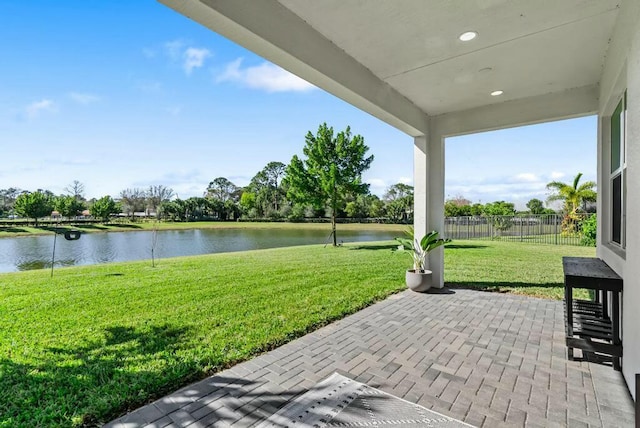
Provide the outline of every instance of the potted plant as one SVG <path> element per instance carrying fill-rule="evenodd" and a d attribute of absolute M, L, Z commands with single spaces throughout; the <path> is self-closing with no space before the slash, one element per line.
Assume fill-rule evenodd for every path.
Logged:
<path fill-rule="evenodd" d="M 450 239 L 438 238 L 439 232 L 433 231 L 427 234 L 418 241 L 418 239 L 413 239 L 413 228 L 405 233 L 412 238 L 395 238 L 400 244 L 397 250 L 411 252 L 413 259 L 413 269 L 406 270 L 406 283 L 409 288 L 414 291 L 421 292 L 427 291 L 431 287 L 432 271 L 426 269 L 426 259 L 430 251 L 451 241 Z"/>

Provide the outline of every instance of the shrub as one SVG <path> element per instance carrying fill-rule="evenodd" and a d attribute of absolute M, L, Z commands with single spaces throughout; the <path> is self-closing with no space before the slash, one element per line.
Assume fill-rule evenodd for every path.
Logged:
<path fill-rule="evenodd" d="M 586 217 L 581 223 L 581 245 L 588 246 L 596 246 L 597 221 L 597 217 L 594 213 L 593 215 Z"/>

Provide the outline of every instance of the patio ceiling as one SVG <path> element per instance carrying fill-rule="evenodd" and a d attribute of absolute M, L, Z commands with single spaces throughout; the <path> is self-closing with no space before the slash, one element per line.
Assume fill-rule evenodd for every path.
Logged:
<path fill-rule="evenodd" d="M 217 0 L 159 0 L 171 7 L 305 79 L 413 135 L 418 135 L 426 129 L 425 115 L 436 116 L 490 105 L 577 90 L 588 93 L 595 101 L 584 109 L 593 111 L 604 63 L 619 7 L 620 0 L 393 0 L 265 0 L 257 1 Z M 479 34 L 473 41 L 462 42 L 457 37 L 465 31 L 474 31 Z M 505 91 L 501 96 L 490 96 L 495 89 Z"/>

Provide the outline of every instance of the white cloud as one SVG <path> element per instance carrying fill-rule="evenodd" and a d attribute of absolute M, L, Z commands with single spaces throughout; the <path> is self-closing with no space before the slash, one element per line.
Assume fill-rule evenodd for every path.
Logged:
<path fill-rule="evenodd" d="M 461 195 L 475 203 L 476 202 L 486 203 L 499 200 L 503 200 L 516 203 L 517 208 L 524 209 L 524 205 L 529 199 L 536 198 L 546 200 L 546 183 L 534 174 L 524 173 L 511 177 L 498 177 L 484 178 L 480 177 L 465 179 L 448 179 L 446 183 L 446 199 L 449 199 L 455 195 Z M 535 176 L 536 180 L 532 180 Z"/>
<path fill-rule="evenodd" d="M 370 192 L 373 194 L 377 195 L 381 195 L 385 192 L 387 187 L 388 187 L 385 181 L 385 180 L 377 178 L 372 178 L 368 179 L 363 180 L 370 185 Z"/>
<path fill-rule="evenodd" d="M 29 118 L 35 118 L 43 112 L 56 112 L 57 108 L 56 104 L 50 99 L 42 99 L 42 100 L 34 102 L 30 104 L 26 107 L 26 113 Z"/>
<path fill-rule="evenodd" d="M 249 66 L 242 69 L 242 58 L 239 58 L 227 65 L 223 73 L 217 76 L 216 81 L 221 82 L 229 81 L 239 83 L 253 89 L 260 89 L 269 92 L 277 92 L 296 91 L 303 92 L 315 89 L 315 86 L 279 67 L 273 64 L 266 62 L 256 66 Z"/>
<path fill-rule="evenodd" d="M 515 176 L 515 180 L 521 182 L 537 182 L 539 181 L 539 177 L 532 173 L 520 173 Z"/>
<path fill-rule="evenodd" d="M 163 45 L 165 53 L 173 60 L 179 60 L 181 57 L 183 49 L 185 42 L 181 40 L 176 40 L 167 42 Z"/>
<path fill-rule="evenodd" d="M 370 185 L 370 192 L 375 195 L 382 197 L 386 192 L 390 186 L 399 183 L 405 184 L 413 186 L 413 179 L 408 177 L 400 177 L 395 181 L 386 180 L 378 178 L 368 178 L 366 177 L 362 180 L 366 183 Z"/>
<path fill-rule="evenodd" d="M 203 66 L 206 59 L 211 56 L 211 52 L 207 49 L 203 48 L 198 48 L 190 47 L 185 50 L 183 57 L 184 61 L 183 68 L 186 74 L 190 75 L 194 68 L 200 68 Z"/>
<path fill-rule="evenodd" d="M 69 97 L 74 101 L 80 104 L 86 105 L 89 104 L 96 102 L 100 100 L 100 97 L 97 96 L 92 94 L 86 93 L 71 92 L 70 94 L 69 92 Z"/>
<path fill-rule="evenodd" d="M 151 185 L 162 185 L 170 188 L 174 191 L 174 195 L 182 199 L 186 199 L 193 196 L 201 196 L 206 188 L 207 184 L 206 177 L 196 168 L 191 170 L 170 171 L 154 178 L 144 178 L 127 185 L 128 186 L 139 187 L 146 188 Z"/>
<path fill-rule="evenodd" d="M 384 187 L 386 186 L 386 182 L 384 180 L 376 178 L 373 178 L 366 181 L 372 186 L 377 187 Z"/>
<path fill-rule="evenodd" d="M 550 175 L 553 180 L 557 180 L 564 177 L 567 174 L 560 172 L 553 171 L 555 172 L 550 173 L 552 174 Z"/>
<path fill-rule="evenodd" d="M 206 59 L 212 56 L 211 51 L 205 48 L 200 48 L 189 46 L 187 41 L 179 39 L 163 43 L 161 51 L 165 56 L 169 58 L 171 62 L 180 63 L 185 73 L 190 76 L 194 69 L 201 68 L 204 66 Z M 156 55 L 156 49 L 146 48 L 143 51 L 143 55 L 148 58 L 154 58 Z"/>

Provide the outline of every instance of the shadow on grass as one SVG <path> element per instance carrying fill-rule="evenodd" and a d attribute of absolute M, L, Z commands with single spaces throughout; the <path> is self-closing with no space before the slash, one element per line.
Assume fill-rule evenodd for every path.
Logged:
<path fill-rule="evenodd" d="M 119 415 L 123 410 L 132 409 L 146 402 L 152 397 L 172 392 L 187 381 L 203 377 L 198 368 L 199 362 L 192 358 L 172 358 L 179 349 L 179 344 L 188 333 L 188 328 L 161 325 L 136 328 L 128 326 L 117 326 L 106 328 L 102 334 L 83 342 L 70 343 L 62 347 L 51 347 L 42 351 L 40 355 L 31 358 L 29 363 L 14 361 L 10 355 L 0 359 L 0 424 L 8 422 L 16 426 L 75 426 L 81 420 L 82 426 L 100 426 Z"/>
<path fill-rule="evenodd" d="M 27 230 L 22 228 L 16 227 L 0 227 L 0 232 L 14 233 L 18 233 L 27 232 Z"/>
<path fill-rule="evenodd" d="M 457 282 L 455 283 L 446 283 L 445 286 L 451 289 L 468 289 L 492 292 L 504 293 L 508 293 L 514 288 L 526 288 L 530 287 L 543 288 L 562 288 L 565 286 L 561 283 L 534 283 L 512 282 Z"/>
<path fill-rule="evenodd" d="M 471 249 L 488 248 L 488 246 L 487 245 L 477 244 L 446 244 L 444 249 Z"/>
<path fill-rule="evenodd" d="M 37 229 L 52 232 L 59 234 L 75 229 L 75 225 L 74 227 L 66 226 L 38 226 Z"/>
<path fill-rule="evenodd" d="M 398 246 L 398 244 L 383 244 L 379 245 L 361 245 L 350 247 L 351 250 L 385 250 L 387 251 L 392 250 L 396 250 Z"/>
<path fill-rule="evenodd" d="M 108 226 L 112 228 L 117 228 L 128 229 L 126 228 L 133 229 L 142 229 L 142 226 L 133 224 L 126 224 L 110 223 L 106 223 L 105 226 Z"/>
<path fill-rule="evenodd" d="M 399 244 L 395 243 L 390 244 L 372 245 L 359 245 L 350 247 L 350 249 L 355 250 L 397 250 Z M 484 249 L 489 247 L 486 245 L 476 244 L 447 244 L 444 249 Z"/>
<path fill-rule="evenodd" d="M 92 224 L 79 224 L 74 227 L 81 229 L 101 230 L 108 230 L 109 228 L 105 226 L 103 226 Z"/>

